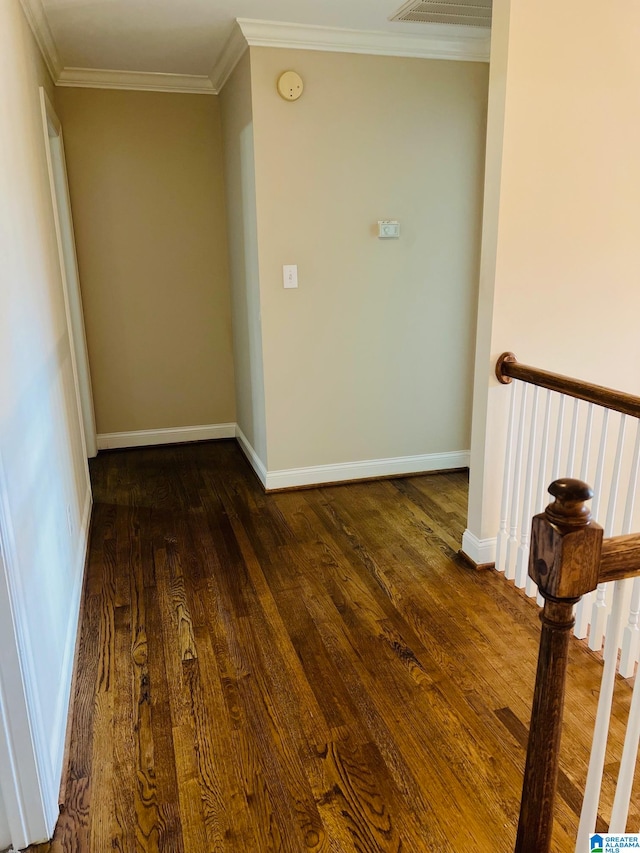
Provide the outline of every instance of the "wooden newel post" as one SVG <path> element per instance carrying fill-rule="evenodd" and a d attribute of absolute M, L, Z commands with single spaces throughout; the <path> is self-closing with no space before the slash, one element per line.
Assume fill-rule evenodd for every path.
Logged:
<path fill-rule="evenodd" d="M 556 499 L 544 512 L 533 518 L 529 570 L 529 576 L 536 582 L 545 602 L 541 617 L 542 627 L 516 847 L 516 853 L 549 853 L 551 841 L 555 793 L 557 780 L 569 638 L 574 624 L 573 607 L 584 594 L 597 587 L 603 529 L 593 521 L 586 503 L 593 495 L 589 486 L 579 480 L 563 479 L 550 484 L 549 492 Z"/>

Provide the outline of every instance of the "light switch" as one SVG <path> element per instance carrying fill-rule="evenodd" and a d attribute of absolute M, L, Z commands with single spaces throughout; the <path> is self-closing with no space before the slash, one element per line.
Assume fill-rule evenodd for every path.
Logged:
<path fill-rule="evenodd" d="M 298 287 L 298 270 L 297 265 L 283 265 L 283 280 L 284 288 L 289 289 Z"/>

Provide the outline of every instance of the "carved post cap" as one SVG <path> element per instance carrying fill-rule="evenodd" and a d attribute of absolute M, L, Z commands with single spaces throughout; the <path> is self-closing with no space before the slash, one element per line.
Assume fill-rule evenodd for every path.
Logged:
<path fill-rule="evenodd" d="M 571 529 L 588 526 L 591 522 L 591 514 L 590 509 L 585 503 L 593 497 L 593 491 L 589 485 L 581 480 L 570 478 L 564 478 L 555 481 L 549 486 L 548 491 L 556 500 L 545 509 L 545 514 L 549 521 L 562 529 Z"/>
<path fill-rule="evenodd" d="M 532 526 L 529 575 L 537 584 L 542 595 L 546 598 L 577 601 L 582 595 L 596 588 L 597 584 L 603 535 L 603 530 L 592 518 L 587 502 L 592 496 L 592 490 L 587 484 L 579 480 L 566 478 L 553 482 L 548 490 L 555 500 L 543 513 L 534 516 Z"/>

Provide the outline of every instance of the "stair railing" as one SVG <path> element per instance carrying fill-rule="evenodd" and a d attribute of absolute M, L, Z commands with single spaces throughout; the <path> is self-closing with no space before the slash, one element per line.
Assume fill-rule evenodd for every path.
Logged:
<path fill-rule="evenodd" d="M 548 490 L 556 500 L 532 519 L 531 536 L 522 534 L 514 549 L 512 524 L 506 540 L 499 542 L 497 562 L 503 559 L 506 576 L 521 572 L 516 581 L 543 604 L 541 637 L 516 847 L 516 853 L 546 853 L 550 850 L 564 698 L 569 636 L 586 609 L 584 605 L 597 590 L 595 601 L 589 602 L 588 632 L 606 633 L 603 674 L 576 849 L 577 853 L 589 850 L 589 834 L 595 832 L 623 622 L 628 609 L 630 632 L 638 631 L 638 592 L 640 581 L 640 534 L 630 534 L 640 465 L 640 420 L 637 426 L 633 454 L 625 453 L 625 417 L 640 418 L 640 398 L 519 364 L 511 353 L 505 353 L 497 364 L 497 377 L 505 383 L 515 379 L 535 386 L 531 406 L 527 410 L 525 385 L 521 397 L 519 423 L 515 423 L 516 404 L 512 401 L 505 469 L 506 489 L 524 509 L 531 506 L 536 460 L 539 479 L 547 471 L 546 451 L 553 446 L 552 468 L 556 476 Z M 613 833 L 625 832 L 640 737 L 640 689 L 635 681 L 609 829 Z M 586 472 L 590 467 L 595 405 L 603 408 L 595 469 L 597 483 L 602 492 L 608 484 L 607 516 L 604 530 L 593 519 L 586 503 L 594 494 L 586 483 L 574 477 L 556 479 L 563 462 L 571 470 L 575 467 L 580 436 L 583 448 L 581 471 Z M 548 399 L 540 430 L 539 387 L 562 396 L 557 408 L 558 419 L 553 442 L 549 429 L 551 406 Z M 622 473 L 628 484 L 621 535 L 613 535 Z M 620 415 L 614 454 L 606 456 L 610 411 Z M 565 396 L 576 401 L 569 431 L 564 430 Z M 637 644 L 627 644 L 627 662 L 633 671 L 637 657 Z M 524 478 L 512 466 L 523 468 L 525 433 L 530 434 Z M 590 407 L 581 419 L 577 401 L 585 401 Z M 507 501 L 507 520 L 518 518 Z M 601 494 L 595 493 L 594 508 L 601 505 Z M 532 445 L 542 454 L 537 461 Z M 606 598 L 612 584 L 613 595 Z"/>
<path fill-rule="evenodd" d="M 511 400 L 503 479 L 503 488 L 496 551 L 496 568 L 542 605 L 535 583 L 527 574 L 531 516 L 544 509 L 546 484 L 561 477 L 577 478 L 593 484 L 595 493 L 592 510 L 595 517 L 602 518 L 606 536 L 629 533 L 640 528 L 640 507 L 636 501 L 640 471 L 640 398 L 521 364 L 512 353 L 504 353 L 497 362 L 496 373 L 501 383 L 510 385 Z M 588 639 L 589 647 L 595 651 L 602 651 L 613 602 L 613 585 L 601 583 L 596 590 L 583 596 L 576 609 L 575 636 Z M 626 678 L 632 677 L 640 656 L 640 584 L 640 579 L 625 586 L 624 619 L 614 654 L 620 653 L 619 673 Z"/>

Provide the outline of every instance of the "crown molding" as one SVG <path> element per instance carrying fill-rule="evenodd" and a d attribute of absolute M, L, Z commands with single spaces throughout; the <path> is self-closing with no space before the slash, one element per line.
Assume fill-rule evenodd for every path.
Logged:
<path fill-rule="evenodd" d="M 234 23 L 232 31 L 213 69 L 210 74 L 212 85 L 217 94 L 220 92 L 232 73 L 238 63 L 248 48 L 248 43 L 237 21 Z"/>
<path fill-rule="evenodd" d="M 409 57 L 488 62 L 490 53 L 490 31 L 484 28 L 437 24 L 415 25 L 420 28 L 417 33 L 366 31 L 239 18 L 237 22 L 247 43 L 251 46 L 271 47 Z"/>
<path fill-rule="evenodd" d="M 56 45 L 41 0 L 20 0 L 25 15 L 54 83 L 59 86 L 70 87 L 207 94 L 219 94 L 249 45 L 254 46 L 408 57 L 488 62 L 490 51 L 490 31 L 483 28 L 424 23 L 417 33 L 366 31 L 242 18 L 237 19 L 221 53 L 209 76 L 166 73 L 62 67 Z"/>
<path fill-rule="evenodd" d="M 106 69 L 64 68 L 55 81 L 57 86 L 87 88 L 183 93 L 218 94 L 210 78 L 203 75 L 192 75 L 152 72 L 123 71 Z"/>
<path fill-rule="evenodd" d="M 62 68 L 55 41 L 46 16 L 41 0 L 20 0 L 23 11 L 39 48 L 45 63 L 54 83 L 58 78 Z"/>

